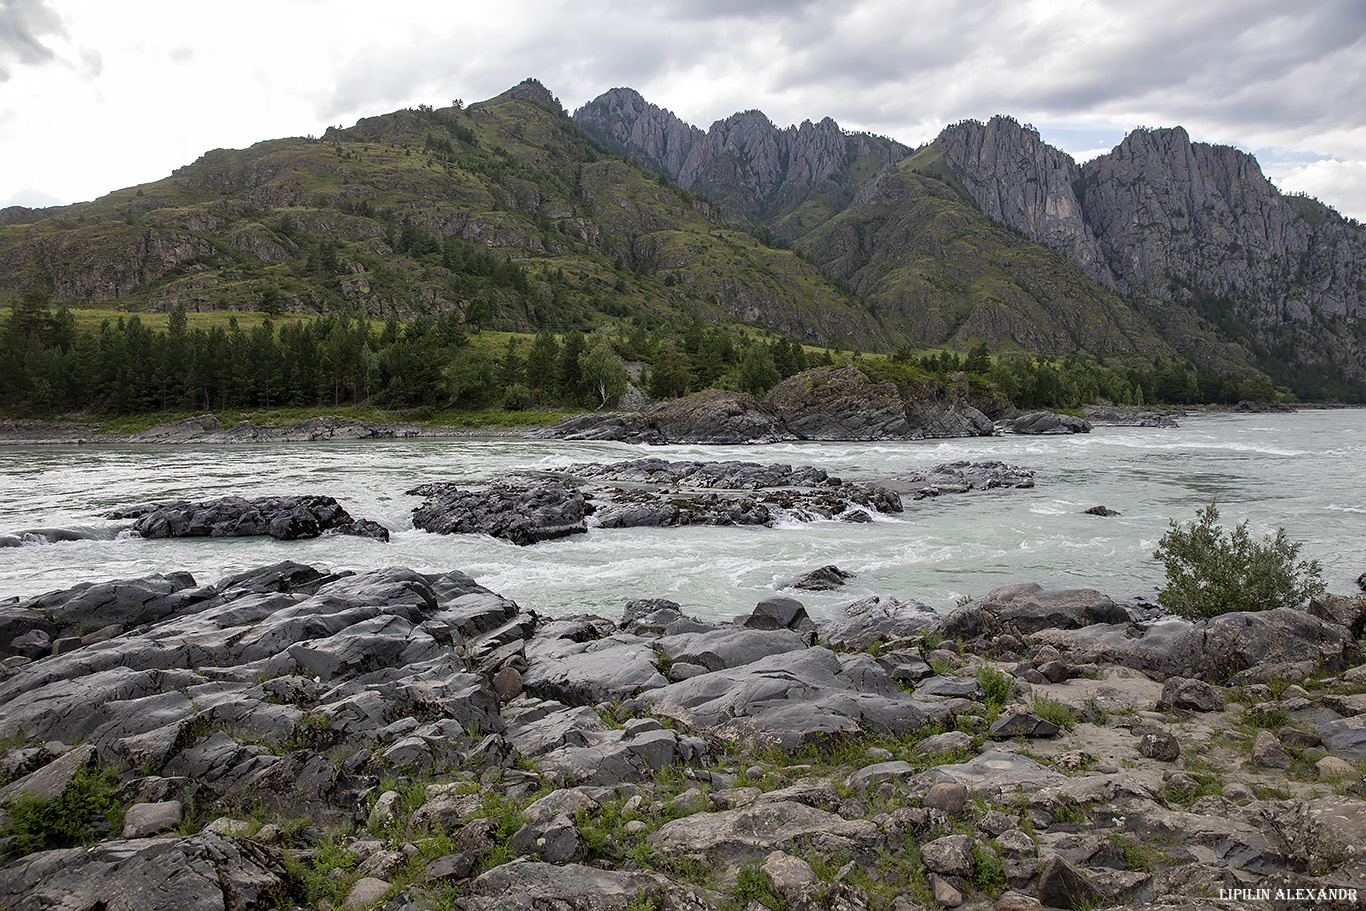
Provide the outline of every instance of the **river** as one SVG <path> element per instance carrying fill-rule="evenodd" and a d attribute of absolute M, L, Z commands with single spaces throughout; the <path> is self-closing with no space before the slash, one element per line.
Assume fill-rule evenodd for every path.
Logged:
<path fill-rule="evenodd" d="M 1281 527 L 1304 546 L 1301 556 L 1320 560 L 1330 592 L 1356 592 L 1355 578 L 1366 568 L 1366 410 L 1311 410 L 1289 415 L 1199 415 L 1183 418 L 1178 429 L 1099 428 L 1087 435 L 1052 437 L 1011 436 L 896 443 L 805 443 L 742 447 L 703 446 L 633 447 L 626 444 L 491 440 L 440 440 L 223 446 L 0 447 L 0 534 L 36 527 L 119 528 L 100 514 L 119 506 L 158 500 L 313 493 L 335 496 L 353 516 L 379 520 L 393 531 L 391 543 L 341 536 L 283 543 L 266 538 L 142 540 L 134 536 L 0 548 L 0 598 L 27 597 L 80 583 L 188 569 L 203 584 L 242 569 L 287 559 L 343 570 L 403 564 L 424 570 L 459 569 L 529 609 L 553 616 L 592 612 L 615 618 L 631 598 L 668 597 L 699 618 L 728 618 L 745 612 L 787 578 L 832 562 L 855 576 L 837 592 L 799 594 L 813 616 L 830 616 L 845 604 L 873 594 L 921 600 L 943 611 L 1006 582 L 1037 581 L 1052 586 L 1097 588 L 1116 598 L 1152 597 L 1162 581 L 1162 566 L 1150 556 L 1170 520 L 1189 521 L 1197 509 L 1216 498 L 1226 526 L 1247 519 L 1257 538 Z M 957 460 L 1000 460 L 1036 471 L 1033 489 L 984 491 L 906 503 L 906 512 L 864 524 L 825 522 L 774 527 L 599 530 L 526 548 L 478 536 L 437 536 L 413 529 L 409 512 L 420 500 L 403 492 L 427 480 L 478 481 L 518 468 L 543 469 L 590 461 L 610 461 L 647 456 L 815 465 L 847 480 L 883 477 Z M 1098 504 L 1123 515 L 1108 519 L 1082 513 Z"/>

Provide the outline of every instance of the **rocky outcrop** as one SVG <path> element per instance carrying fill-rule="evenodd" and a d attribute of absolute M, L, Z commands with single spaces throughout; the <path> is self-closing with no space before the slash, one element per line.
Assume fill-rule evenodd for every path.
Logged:
<path fill-rule="evenodd" d="M 1133 298 L 1149 297 L 1181 304 L 1213 323 L 1238 320 L 1265 339 L 1287 326 L 1295 333 L 1302 357 L 1334 361 L 1359 377 L 1362 369 L 1356 352 L 1336 342 L 1327 325 L 1331 320 L 1360 318 L 1366 299 L 1357 277 L 1366 266 L 1366 238 L 1360 227 L 1313 199 L 1282 195 L 1264 176 L 1254 156 L 1229 147 L 1193 142 L 1183 128 L 1135 129 L 1113 150 L 1078 167 L 1069 156 L 1041 142 L 1037 131 L 1003 116 L 984 123 L 969 121 L 947 128 L 936 141 L 963 186 L 987 215 L 1066 255 L 1091 277 Z M 1207 358 L 1211 352 L 1192 348 L 1193 353 Z"/>
<path fill-rule="evenodd" d="M 1200 884 L 1230 890 L 1254 881 L 1348 901 L 1363 872 L 1353 848 L 1366 836 L 1366 809 L 1347 759 L 1366 755 L 1359 671 L 1312 665 L 1313 689 L 1233 680 L 1228 687 L 1107 663 L 1043 640 L 1103 628 L 1103 595 L 1015 586 L 993 592 L 978 641 L 949 642 L 943 628 L 917 632 L 915 606 L 883 599 L 850 606 L 846 631 L 813 645 L 805 606 L 791 598 L 768 598 L 734 623 L 700 623 L 666 600 L 632 601 L 618 623 L 596 615 L 538 618 L 456 572 L 421 573 L 399 567 L 353 574 L 288 563 L 247 571 L 203 587 L 182 576 L 76 586 L 38 599 L 44 612 L 75 618 L 96 588 L 117 605 L 192 593 L 119 637 L 0 667 L 0 851 L 0 901 L 6 908 L 215 909 L 450 905 L 476 911 L 531 907 L 626 911 L 644 901 L 690 911 L 716 911 L 767 888 L 797 909 L 870 909 L 874 887 L 890 908 L 924 900 L 916 876 L 923 871 L 940 904 L 1006 908 L 1086 906 L 1214 910 L 1215 903 L 1171 898 Z M 1274 658 L 1334 622 L 1268 611 L 1262 625 L 1242 614 L 1204 632 Z M 99 811 L 45 829 L 31 807 L 87 806 L 88 794 L 124 821 L 120 832 Z M 1253 906 L 1222 898 L 1216 906 L 1243 911 Z"/>
<path fill-rule="evenodd" d="M 746 394 L 710 391 L 652 405 L 644 411 L 581 415 L 565 419 L 536 435 L 573 440 L 611 440 L 635 443 L 710 443 L 733 444 L 790 440 L 897 440 L 992 435 L 995 425 L 968 401 L 966 377 L 945 386 L 932 378 L 904 398 L 892 382 L 874 383 L 863 370 L 851 365 L 843 367 L 819 367 L 796 375 L 775 386 L 761 402 Z"/>
<path fill-rule="evenodd" d="M 190 537 L 235 537 L 268 535 L 279 540 L 314 538 L 328 532 L 389 540 L 388 529 L 371 520 L 355 519 L 330 496 L 283 496 L 255 498 L 229 497 L 194 503 L 183 501 L 117 510 L 109 515 L 113 518 L 137 518 L 133 529 L 142 537 L 151 539 Z"/>
<path fill-rule="evenodd" d="M 984 123 L 970 119 L 946 128 L 936 141 L 970 195 L 988 217 L 1022 230 L 1029 238 L 1065 254 L 1095 280 L 1114 288 L 1115 280 L 1101 248 L 1088 229 L 1080 200 L 1075 195 L 1074 186 L 1081 178 L 1081 169 L 1069 155 L 1041 141 L 1038 131 L 1006 116 L 997 116 Z"/>
<path fill-rule="evenodd" d="M 973 490 L 989 490 L 1001 488 L 1028 489 L 1034 487 L 1034 473 L 1032 469 L 1009 465 L 999 461 L 971 462 L 962 460 L 950 463 L 942 463 L 929 469 L 877 480 L 872 483 L 917 500 L 948 494 L 966 493 Z"/>
<path fill-rule="evenodd" d="M 561 481 L 522 475 L 514 475 L 494 480 L 485 486 L 465 487 L 448 483 L 425 484 L 408 491 L 408 495 L 423 496 L 425 501 L 413 510 L 413 527 L 439 534 L 478 533 L 506 539 L 522 546 L 585 532 L 585 497 L 578 489 Z"/>
<path fill-rule="evenodd" d="M 1060 435 L 1091 432 L 1092 425 L 1084 419 L 1070 415 L 1043 411 L 1041 412 L 1030 412 L 1002 422 L 1000 426 L 1005 432 L 1028 435 Z"/>
<path fill-rule="evenodd" d="M 861 159 L 873 159 L 878 166 L 894 163 L 907 153 L 903 146 L 877 137 L 845 133 L 831 118 L 778 129 L 761 111 L 745 111 L 716 122 L 706 131 L 684 123 L 672 113 L 647 102 L 637 91 L 627 88 L 613 88 L 574 112 L 574 119 L 610 147 L 647 168 L 665 174 L 681 186 L 703 194 L 719 204 L 725 214 L 745 218 L 785 211 L 815 197 L 824 205 L 828 196 L 847 200 L 859 185 L 850 165 Z"/>

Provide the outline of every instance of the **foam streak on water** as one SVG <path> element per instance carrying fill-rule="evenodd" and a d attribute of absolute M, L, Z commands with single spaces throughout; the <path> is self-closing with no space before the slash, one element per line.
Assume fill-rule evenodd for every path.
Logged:
<path fill-rule="evenodd" d="M 38 527 L 109 528 L 125 524 L 99 518 L 113 507 L 157 500 L 314 493 L 335 496 L 355 516 L 380 520 L 395 533 L 390 544 L 342 536 L 290 543 L 267 539 L 148 541 L 129 537 L 0 548 L 0 598 L 25 597 L 72 584 L 184 569 L 205 583 L 245 568 L 285 559 L 351 570 L 402 564 L 426 570 L 460 569 L 524 606 L 555 616 L 590 611 L 616 617 L 629 598 L 670 597 L 698 616 L 727 618 L 745 611 L 783 580 L 830 562 L 857 574 L 843 590 L 800 596 L 817 616 L 871 594 L 917 599 L 943 609 L 1004 583 L 1022 581 L 1097 588 L 1117 598 L 1152 595 L 1162 575 L 1150 552 L 1172 518 L 1190 520 L 1196 509 L 1217 497 L 1226 525 L 1246 519 L 1258 537 L 1284 525 L 1291 539 L 1306 542 L 1302 557 L 1320 559 L 1330 591 L 1351 592 L 1366 563 L 1366 410 L 1262 416 L 1217 415 L 1186 418 L 1176 430 L 1105 428 L 1075 437 L 1007 437 L 896 443 L 802 443 L 753 447 L 677 446 L 642 449 L 621 444 L 460 440 L 182 447 L 0 447 L 0 535 Z M 849 480 L 896 475 L 954 460 L 1000 460 L 1036 470 L 1033 490 L 980 492 L 906 504 L 907 512 L 866 524 L 829 522 L 768 528 L 601 529 L 528 548 L 476 536 L 434 536 L 411 528 L 410 511 L 419 501 L 403 491 L 428 480 L 477 481 L 515 470 L 650 456 L 678 459 L 734 459 L 816 466 Z M 1107 519 L 1081 514 L 1095 504 L 1119 510 L 1123 517 Z"/>

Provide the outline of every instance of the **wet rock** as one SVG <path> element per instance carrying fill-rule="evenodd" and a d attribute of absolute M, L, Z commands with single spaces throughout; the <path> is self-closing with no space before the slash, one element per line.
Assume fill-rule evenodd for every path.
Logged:
<path fill-rule="evenodd" d="M 1119 512 L 1102 505 L 1098 505 L 1084 510 L 1084 514 L 1094 515 L 1102 517 L 1118 517 L 1122 515 Z"/>
<path fill-rule="evenodd" d="M 490 535 L 524 545 L 586 532 L 584 496 L 577 488 L 558 480 L 521 475 L 511 475 L 494 481 L 482 488 L 466 488 L 446 483 L 426 484 L 410 490 L 408 494 L 426 497 L 425 501 L 413 510 L 413 526 L 433 533 L 444 534 L 470 533 Z"/>
<path fill-rule="evenodd" d="M 974 462 L 957 461 L 937 465 L 929 469 L 877 480 L 873 483 L 917 500 L 955 494 L 996 489 L 1028 489 L 1034 486 L 1034 470 L 997 461 Z"/>
<path fill-rule="evenodd" d="M 793 588 L 811 591 L 826 591 L 841 587 L 845 584 L 846 579 L 852 578 L 853 574 L 846 572 L 831 564 L 805 573 L 789 583 L 779 586 L 785 588 Z"/>
<path fill-rule="evenodd" d="M 194 503 L 183 501 L 160 505 L 157 509 L 138 518 L 133 528 L 143 537 L 151 539 L 189 537 L 233 537 L 267 535 L 280 540 L 314 538 L 328 531 L 389 540 L 387 529 L 369 520 L 355 520 L 330 496 L 291 496 L 248 499 L 234 496 Z"/>
<path fill-rule="evenodd" d="M 1088 433 L 1093 429 L 1089 421 L 1075 416 L 1044 411 L 1026 413 L 1012 419 L 1002 421 L 1000 425 L 1004 432 L 1033 435 L 1050 435 Z"/>

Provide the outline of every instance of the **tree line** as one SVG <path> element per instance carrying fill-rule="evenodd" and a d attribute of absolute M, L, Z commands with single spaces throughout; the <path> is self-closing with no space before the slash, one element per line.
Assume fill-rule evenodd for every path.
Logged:
<path fill-rule="evenodd" d="M 501 353 L 469 343 L 480 327 L 455 310 L 402 323 L 395 315 L 381 323 L 358 316 L 334 313 L 311 319 L 270 320 L 245 328 L 231 315 L 226 326 L 190 329 L 183 308 L 170 312 L 166 330 L 151 330 L 136 314 L 104 322 L 97 331 L 78 331 L 71 310 L 52 309 L 44 293 L 29 292 L 14 304 L 0 331 L 0 411 L 32 417 L 79 413 L 120 415 L 167 411 L 368 405 L 395 409 L 600 408 L 617 406 L 631 381 L 626 364 L 636 364 L 636 385 L 652 398 L 667 399 L 714 387 L 764 395 L 781 380 L 814 366 L 856 362 L 877 377 L 905 385 L 965 371 L 979 391 L 993 390 L 1021 408 L 1072 408 L 1102 400 L 1123 404 L 1220 404 L 1276 398 L 1274 388 L 1266 380 L 1222 374 L 1174 360 L 1157 360 L 1151 368 L 1110 367 L 1090 358 L 991 357 L 983 344 L 964 356 L 951 351 L 916 357 L 905 349 L 884 360 L 828 349 L 809 349 L 782 334 L 769 336 L 701 323 L 537 332 L 533 338 L 510 336 Z"/>

